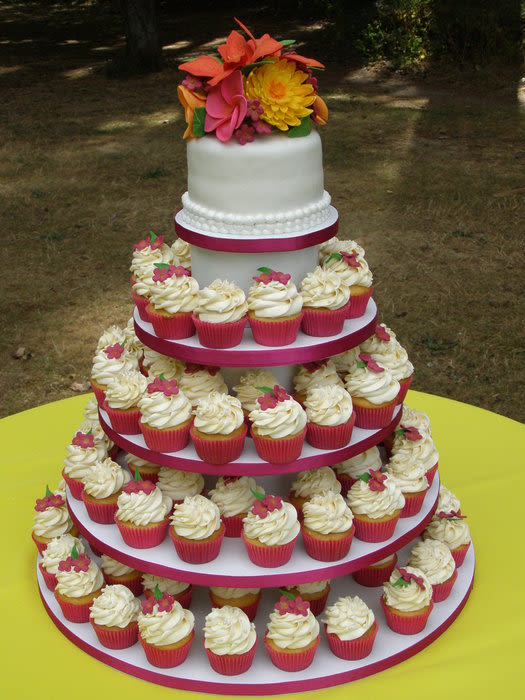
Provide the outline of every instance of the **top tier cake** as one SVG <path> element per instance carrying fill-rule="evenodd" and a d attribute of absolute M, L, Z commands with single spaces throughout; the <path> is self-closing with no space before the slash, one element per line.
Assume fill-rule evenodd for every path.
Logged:
<path fill-rule="evenodd" d="M 314 59 L 306 58 L 291 51 L 291 41 L 277 41 L 266 34 L 257 39 L 241 24 L 247 37 L 236 31 L 231 32 L 226 42 L 218 47 L 219 57 L 202 56 L 180 66 L 187 75 L 178 89 L 179 98 L 185 110 L 188 166 L 188 191 L 183 194 L 180 221 L 186 226 L 210 233 L 241 235 L 291 234 L 323 226 L 332 213 L 329 194 L 324 190 L 321 140 L 315 126 L 326 124 L 327 106 L 317 93 L 317 81 L 312 71 L 324 66 Z"/>

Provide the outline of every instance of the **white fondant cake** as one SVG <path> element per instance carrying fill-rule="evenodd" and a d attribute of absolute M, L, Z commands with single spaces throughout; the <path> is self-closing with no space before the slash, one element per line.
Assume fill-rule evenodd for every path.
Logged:
<path fill-rule="evenodd" d="M 313 129 L 308 136 L 293 138 L 281 133 L 260 136 L 252 142 L 242 145 L 232 140 L 224 144 L 212 135 L 190 141 L 187 146 L 188 176 L 188 191 L 182 196 L 183 220 L 190 226 L 213 233 L 266 234 L 292 233 L 319 225 L 328 218 L 330 211 L 330 196 L 324 189 L 321 138 Z"/>

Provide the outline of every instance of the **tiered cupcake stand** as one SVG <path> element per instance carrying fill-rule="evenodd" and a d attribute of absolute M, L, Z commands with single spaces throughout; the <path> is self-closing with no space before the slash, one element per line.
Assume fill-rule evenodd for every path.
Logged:
<path fill-rule="evenodd" d="M 474 573 L 474 551 L 471 545 L 449 598 L 434 607 L 424 631 L 415 635 L 399 635 L 388 628 L 379 603 L 381 588 L 365 588 L 354 581 L 350 574 L 397 551 L 400 562 L 405 563 L 412 543 L 424 529 L 435 511 L 439 489 L 439 474 L 437 474 L 418 515 L 400 520 L 391 539 L 374 545 L 354 538 L 349 554 L 341 561 L 326 563 L 309 558 L 299 537 L 289 564 L 275 569 L 263 569 L 251 563 L 240 538 L 225 538 L 218 558 L 205 565 L 191 565 L 179 559 L 169 538 L 156 548 L 137 550 L 124 544 L 116 525 L 100 525 L 90 520 L 82 501 L 75 500 L 67 491 L 67 500 L 73 522 L 95 551 L 105 553 L 140 571 L 187 582 L 200 586 L 257 587 L 264 589 L 256 620 L 259 644 L 252 667 L 241 676 L 225 677 L 212 670 L 202 647 L 202 627 L 211 606 L 206 589 L 195 588 L 191 607 L 196 619 L 196 637 L 186 661 L 173 669 L 160 669 L 148 664 L 140 645 L 116 652 L 101 646 L 90 624 L 72 624 L 64 618 L 52 593 L 47 588 L 37 567 L 38 586 L 47 612 L 63 634 L 90 655 L 122 671 L 151 682 L 175 688 L 230 694 L 273 694 L 329 687 L 364 677 L 394 665 L 419 652 L 442 634 L 461 612 L 472 588 Z M 342 595 L 357 594 L 372 608 L 380 627 L 371 655 L 360 661 L 343 661 L 331 653 L 323 633 L 313 664 L 299 674 L 287 673 L 273 666 L 262 643 L 267 622 L 281 586 L 317 581 L 331 578 L 330 604 Z M 220 351 L 200 346 L 196 336 L 178 342 L 157 338 L 151 326 L 134 312 L 136 335 L 146 345 L 166 355 L 204 365 L 218 365 L 225 368 L 271 367 L 290 379 L 293 365 L 323 359 L 357 346 L 373 333 L 378 312 L 372 298 L 363 317 L 347 321 L 341 334 L 327 338 L 313 338 L 300 333 L 296 342 L 284 348 L 266 348 L 254 342 L 248 326 L 240 346 Z M 299 460 L 285 465 L 268 464 L 259 458 L 249 437 L 239 460 L 220 467 L 200 461 L 191 444 L 178 453 L 156 453 L 147 447 L 141 435 L 121 435 L 114 430 L 106 413 L 100 410 L 100 422 L 108 436 L 122 449 L 159 465 L 210 475 L 209 487 L 219 475 L 252 475 L 271 493 L 287 494 L 295 472 L 338 463 L 380 443 L 395 429 L 402 413 L 399 405 L 389 426 L 380 430 L 355 429 L 348 447 L 324 452 L 305 444 Z M 337 214 L 332 213 L 332 220 L 324 228 L 276 238 L 213 236 L 181 224 L 179 213 L 174 221 L 178 235 L 192 244 L 192 273 L 203 286 L 211 280 L 202 278 L 210 252 L 215 253 L 214 262 L 227 254 L 230 266 L 222 274 L 246 287 L 246 277 L 265 264 L 292 273 L 301 274 L 292 268 L 309 265 L 318 245 L 337 233 Z M 222 275 L 214 264 L 213 277 Z"/>

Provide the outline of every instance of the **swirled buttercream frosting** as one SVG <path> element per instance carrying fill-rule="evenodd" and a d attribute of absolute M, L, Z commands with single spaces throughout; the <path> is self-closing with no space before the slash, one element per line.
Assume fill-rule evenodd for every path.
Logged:
<path fill-rule="evenodd" d="M 372 626 L 375 620 L 374 612 L 357 596 L 346 596 L 338 599 L 335 604 L 331 605 L 326 609 L 323 621 L 326 625 L 326 629 L 327 633 L 336 635 L 340 640 L 345 641 L 357 639 L 363 636 Z"/>
<path fill-rule="evenodd" d="M 247 653 L 257 641 L 256 633 L 254 624 L 240 608 L 226 605 L 220 608 L 215 608 L 205 617 L 204 636 L 204 647 L 218 655 L 235 655 Z"/>
<path fill-rule="evenodd" d="M 267 637 L 272 640 L 277 647 L 284 649 L 302 649 L 312 643 L 319 635 L 319 624 L 310 609 L 306 616 L 294 613 L 289 613 L 281 614 L 275 610 L 270 615 L 270 620 L 267 626 Z"/>
<path fill-rule="evenodd" d="M 216 279 L 207 286 L 199 290 L 198 295 L 198 303 L 194 311 L 201 321 L 212 323 L 229 323 L 238 321 L 246 315 L 248 308 L 244 291 L 234 283 L 226 280 Z"/>
<path fill-rule="evenodd" d="M 126 586 L 119 584 L 105 586 L 100 596 L 95 599 L 90 609 L 90 618 L 95 625 L 110 627 L 124 628 L 136 621 L 140 610 L 140 602 Z"/>
<path fill-rule="evenodd" d="M 250 511 L 243 520 L 244 533 L 247 538 L 256 540 L 268 546 L 282 545 L 291 542 L 299 533 L 300 527 L 297 517 L 297 512 L 293 505 L 287 502 L 283 502 L 281 508 L 268 512 L 266 517 L 262 518 Z"/>
<path fill-rule="evenodd" d="M 148 493 L 144 491 L 139 491 L 128 493 L 124 491 L 119 495 L 117 502 L 118 508 L 116 516 L 120 521 L 129 522 L 136 526 L 143 526 L 163 521 L 171 510 L 172 502 L 170 498 L 164 494 L 159 488 L 155 488 L 154 490 Z"/>
<path fill-rule="evenodd" d="M 314 495 L 326 491 L 331 491 L 335 493 L 340 493 L 341 489 L 341 485 L 334 472 L 330 467 L 321 467 L 310 470 L 299 472 L 296 479 L 292 483 L 291 490 L 294 495 L 301 498 L 309 498 Z"/>
<path fill-rule="evenodd" d="M 208 396 L 200 399 L 194 411 L 194 428 L 205 434 L 212 435 L 229 435 L 243 425 L 244 421 L 244 415 L 241 403 L 237 398 L 217 391 L 212 391 Z"/>
<path fill-rule="evenodd" d="M 160 489 L 174 501 L 182 501 L 187 496 L 194 496 L 201 493 L 204 488 L 204 479 L 202 474 L 183 471 L 166 467 L 161 467 L 159 471 L 157 485 Z"/>
<path fill-rule="evenodd" d="M 302 297 L 298 292 L 295 284 L 290 281 L 285 284 L 277 280 L 272 280 L 268 283 L 258 282 L 250 288 L 248 298 L 248 308 L 256 317 L 266 319 L 278 319 L 296 315 L 300 313 L 303 305 L 303 301 Z"/>
<path fill-rule="evenodd" d="M 386 604 L 391 607 L 403 612 L 414 612 L 426 607 L 430 604 L 432 597 L 432 586 L 424 572 L 417 568 L 410 566 L 405 567 L 407 574 L 412 574 L 421 580 L 423 588 L 412 578 L 406 585 L 395 585 L 401 577 L 400 570 L 396 567 L 393 571 L 388 582 L 383 583 L 383 597 Z"/>
<path fill-rule="evenodd" d="M 139 611 L 138 622 L 140 636 L 145 642 L 155 646 L 168 646 L 177 643 L 190 635 L 194 627 L 194 616 L 191 611 L 183 608 L 178 601 L 174 601 L 170 610 L 159 610 L 158 604 L 155 604 L 151 613 L 145 614 Z"/>
<path fill-rule="evenodd" d="M 303 509 L 304 525 L 309 529 L 322 534 L 330 534 L 346 532 L 352 529 L 353 521 L 353 515 L 344 498 L 339 494 L 329 491 L 314 495 L 304 504 Z"/>
<path fill-rule="evenodd" d="M 300 289 L 304 306 L 317 309 L 322 308 L 326 308 L 332 310 L 336 310 L 344 306 L 348 303 L 350 296 L 349 288 L 337 273 L 326 270 L 318 266 L 302 280 Z"/>
<path fill-rule="evenodd" d="M 343 387 L 336 385 L 315 386 L 308 390 L 304 404 L 309 422 L 324 426 L 334 426 L 341 425 L 348 422 L 352 414 L 353 408 L 351 396 Z"/>
<path fill-rule="evenodd" d="M 220 512 L 216 504 L 207 498 L 201 495 L 187 496 L 181 504 L 176 504 L 171 518 L 171 522 L 176 534 L 182 537 L 193 540 L 203 540 L 212 536 L 221 526 Z"/>
<path fill-rule="evenodd" d="M 108 457 L 103 461 L 96 463 L 84 479 L 84 491 L 89 495 L 96 499 L 102 499 L 107 498 L 119 492 L 131 479 L 129 471 L 124 469 L 118 464 Z"/>
<path fill-rule="evenodd" d="M 418 542 L 411 549 L 408 565 L 421 569 L 426 575 L 432 585 L 438 584 L 442 583 L 452 577 L 456 568 L 454 560 L 447 545 L 437 540 L 431 538 Z"/>
<path fill-rule="evenodd" d="M 372 519 L 376 519 L 394 515 L 395 512 L 402 509 L 405 504 L 405 500 L 400 488 L 394 479 L 387 477 L 383 483 L 385 490 L 371 490 L 367 482 L 363 480 L 359 479 L 352 485 L 347 494 L 347 502 L 354 515 L 365 515 Z"/>
<path fill-rule="evenodd" d="M 298 434 L 305 428 L 307 420 L 306 413 L 299 403 L 292 399 L 288 399 L 283 401 L 279 401 L 274 407 L 263 410 L 261 407 L 257 407 L 249 413 L 249 418 L 253 425 L 261 436 L 266 436 L 276 439 Z"/>

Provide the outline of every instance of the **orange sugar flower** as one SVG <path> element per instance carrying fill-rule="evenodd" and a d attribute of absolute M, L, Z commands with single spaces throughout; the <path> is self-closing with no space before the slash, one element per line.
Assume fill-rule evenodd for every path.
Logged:
<path fill-rule="evenodd" d="M 322 98 L 318 94 L 315 101 L 313 105 L 313 119 L 315 123 L 321 126 L 326 125 L 328 117 L 328 109 L 326 104 Z"/>
<path fill-rule="evenodd" d="M 193 121 L 194 109 L 197 107 L 205 107 L 206 103 L 206 96 L 202 93 L 195 91 L 191 91 L 182 85 L 177 86 L 177 94 L 185 112 L 185 118 L 187 125 L 183 138 L 193 139 Z"/>

